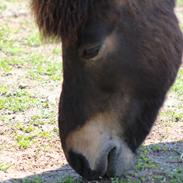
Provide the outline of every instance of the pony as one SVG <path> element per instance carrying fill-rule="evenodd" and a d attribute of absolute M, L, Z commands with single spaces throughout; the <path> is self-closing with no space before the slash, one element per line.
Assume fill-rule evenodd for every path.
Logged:
<path fill-rule="evenodd" d="M 103 177 L 122 176 L 133 166 L 136 153 L 138 148 L 143 142 L 150 131 L 161 107 L 166 97 L 167 92 L 174 82 L 181 62 L 183 47 L 183 37 L 179 27 L 178 21 L 174 12 L 175 0 L 66 0 L 32 0 L 32 10 L 39 28 L 44 36 L 59 40 L 62 44 L 63 56 L 63 83 L 59 106 L 59 115 L 58 119 L 61 142 L 67 160 L 73 169 L 82 176 L 89 180 L 96 179 Z"/>

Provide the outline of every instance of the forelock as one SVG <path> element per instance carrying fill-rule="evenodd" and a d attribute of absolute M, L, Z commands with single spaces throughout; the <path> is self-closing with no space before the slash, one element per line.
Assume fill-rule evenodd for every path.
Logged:
<path fill-rule="evenodd" d="M 33 13 L 35 17 L 40 30 L 43 34 L 45 37 L 68 38 L 74 38 L 77 34 L 78 31 L 86 21 L 89 13 L 92 8 L 93 4 L 95 0 L 32 0 L 32 7 Z"/>

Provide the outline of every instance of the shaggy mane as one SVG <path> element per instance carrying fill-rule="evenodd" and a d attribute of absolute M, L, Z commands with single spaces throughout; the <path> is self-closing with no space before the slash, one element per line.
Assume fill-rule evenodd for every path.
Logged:
<path fill-rule="evenodd" d="M 32 0 L 31 7 L 37 23 L 41 32 L 42 32 L 45 37 L 67 38 L 73 38 L 77 33 L 77 32 L 85 22 L 87 20 L 88 14 L 93 4 L 93 0 Z"/>

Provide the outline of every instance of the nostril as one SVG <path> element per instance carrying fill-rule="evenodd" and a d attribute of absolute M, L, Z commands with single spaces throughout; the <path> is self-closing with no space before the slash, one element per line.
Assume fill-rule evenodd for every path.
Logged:
<path fill-rule="evenodd" d="M 115 156 L 116 152 L 116 147 L 115 147 L 111 149 L 108 154 L 108 167 L 109 165 L 113 160 Z"/>
<path fill-rule="evenodd" d="M 104 151 L 100 154 L 100 158 L 97 161 L 94 169 L 91 169 L 90 165 L 86 157 L 79 153 L 72 151 L 74 150 L 69 151 L 68 157 L 68 161 L 69 163 L 75 171 L 84 177 L 89 180 L 98 179 L 99 177 L 108 176 L 112 176 L 114 173 L 113 166 L 114 168 L 114 163 L 116 162 L 117 152 L 117 147 L 113 146 L 109 147 Z"/>
<path fill-rule="evenodd" d="M 114 174 L 114 172 L 113 168 L 112 168 L 115 161 L 117 150 L 115 146 L 114 148 L 113 148 L 109 151 L 107 159 L 108 161 L 107 169 L 106 174 L 105 176 L 110 177 Z"/>
<path fill-rule="evenodd" d="M 98 179 L 101 175 L 101 170 L 92 170 L 90 167 L 89 163 L 85 157 L 81 154 L 77 153 L 73 151 L 70 151 L 69 154 L 69 160 L 68 158 L 69 163 L 76 171 L 78 173 L 84 177 L 89 180 Z"/>
<path fill-rule="evenodd" d="M 80 174 L 84 174 L 82 173 L 86 171 L 86 168 L 87 170 L 89 166 L 88 162 L 84 156 L 78 153 L 71 151 L 69 153 L 69 162 L 74 169 Z"/>

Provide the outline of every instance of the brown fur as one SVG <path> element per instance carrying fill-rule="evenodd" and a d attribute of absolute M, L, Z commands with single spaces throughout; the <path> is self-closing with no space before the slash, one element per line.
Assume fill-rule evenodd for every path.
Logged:
<path fill-rule="evenodd" d="M 40 29 L 44 36 L 59 37 L 71 37 L 71 35 L 76 34 L 77 30 L 83 25 L 86 20 L 88 16 L 89 9 L 91 8 L 93 0 L 62 0 L 32 0 L 32 9 L 36 19 L 36 21 Z"/>

